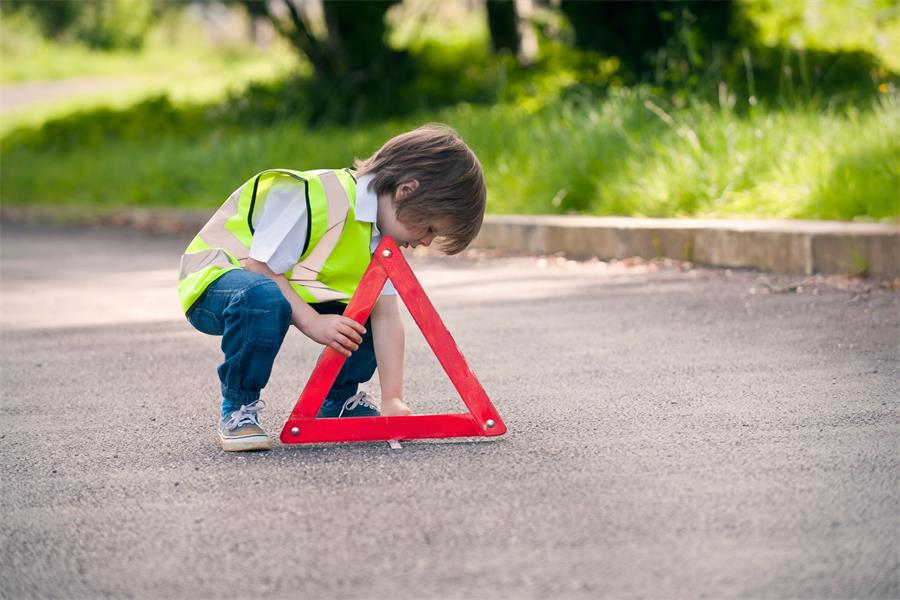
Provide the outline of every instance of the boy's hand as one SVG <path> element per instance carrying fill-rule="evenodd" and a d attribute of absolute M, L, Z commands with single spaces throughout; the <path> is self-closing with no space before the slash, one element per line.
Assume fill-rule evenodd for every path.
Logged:
<path fill-rule="evenodd" d="M 316 316 L 302 332 L 315 341 L 332 348 L 345 356 L 349 356 L 353 351 L 357 350 L 362 340 L 361 335 L 367 331 L 363 325 L 352 319 L 341 315 L 323 314 Z"/>

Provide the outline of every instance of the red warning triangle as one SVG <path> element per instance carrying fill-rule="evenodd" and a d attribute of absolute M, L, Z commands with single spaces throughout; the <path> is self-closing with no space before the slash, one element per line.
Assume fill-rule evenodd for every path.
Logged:
<path fill-rule="evenodd" d="M 506 433 L 506 427 L 478 380 L 467 364 L 446 327 L 394 241 L 389 237 L 384 237 L 378 246 L 361 281 L 343 314 L 361 323 L 365 323 L 386 282 L 389 278 L 470 412 L 457 414 L 338 418 L 315 418 L 345 360 L 345 356 L 327 346 L 312 373 L 280 435 L 281 441 L 286 444 L 352 441 L 379 441 L 436 438 L 498 436 Z"/>

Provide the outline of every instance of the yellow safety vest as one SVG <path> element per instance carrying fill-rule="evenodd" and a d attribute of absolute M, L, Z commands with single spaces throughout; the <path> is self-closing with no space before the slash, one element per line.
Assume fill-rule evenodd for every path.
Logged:
<path fill-rule="evenodd" d="M 298 171 L 275 169 L 261 172 L 234 191 L 188 246 L 181 260 L 178 290 L 182 309 L 187 312 L 209 285 L 228 271 L 240 268 L 248 256 L 254 232 L 269 193 L 275 183 L 286 184 L 307 203 L 307 238 L 298 263 L 285 274 L 292 287 L 303 300 L 309 303 L 337 300 L 347 302 L 354 292 L 370 261 L 371 223 L 356 220 L 356 180 L 349 170 Z"/>

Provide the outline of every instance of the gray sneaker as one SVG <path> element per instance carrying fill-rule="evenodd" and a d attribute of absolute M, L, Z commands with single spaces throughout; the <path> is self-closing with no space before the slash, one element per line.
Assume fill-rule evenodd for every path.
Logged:
<path fill-rule="evenodd" d="M 380 414 L 378 407 L 365 391 L 361 391 L 344 401 L 333 401 L 326 398 L 317 414 L 317 418 L 362 417 L 379 416 Z"/>
<path fill-rule="evenodd" d="M 271 449 L 271 440 L 266 432 L 261 427 L 258 418 L 258 412 L 264 409 L 265 405 L 263 401 L 259 400 L 248 405 L 242 405 L 240 409 L 231 413 L 229 417 L 223 417 L 219 425 L 218 432 L 222 448 L 226 451 L 238 451 L 267 450 Z"/>

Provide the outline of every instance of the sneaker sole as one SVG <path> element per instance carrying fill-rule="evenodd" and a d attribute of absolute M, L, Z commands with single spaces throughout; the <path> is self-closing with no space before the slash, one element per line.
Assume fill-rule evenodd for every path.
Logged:
<path fill-rule="evenodd" d="M 231 452 L 249 451 L 270 450 L 272 445 L 271 439 L 267 436 L 245 436 L 238 438 L 226 438 L 220 435 L 220 443 L 223 450 Z"/>

